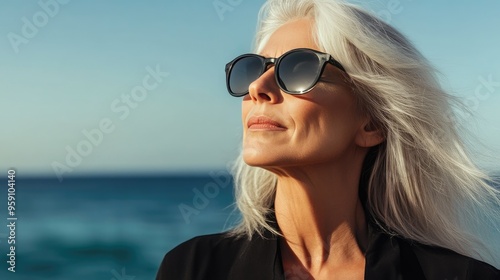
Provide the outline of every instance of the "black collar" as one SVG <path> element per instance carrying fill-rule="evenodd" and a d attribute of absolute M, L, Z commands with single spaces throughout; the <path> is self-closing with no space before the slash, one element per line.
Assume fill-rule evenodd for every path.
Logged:
<path fill-rule="evenodd" d="M 369 223 L 368 230 L 368 236 L 369 240 L 365 256 L 366 257 L 365 270 L 365 279 L 425 279 L 421 270 L 418 265 L 418 261 L 410 247 L 402 246 L 400 238 L 386 234 L 375 225 Z M 285 276 L 282 263 L 279 241 L 281 237 L 277 236 L 266 230 L 263 234 L 263 236 L 255 235 L 251 241 L 246 242 L 243 249 L 234 264 L 229 275 L 229 279 L 262 279 L 285 280 Z M 400 255 L 405 254 L 404 258 Z M 401 270 L 403 266 L 405 271 Z"/>

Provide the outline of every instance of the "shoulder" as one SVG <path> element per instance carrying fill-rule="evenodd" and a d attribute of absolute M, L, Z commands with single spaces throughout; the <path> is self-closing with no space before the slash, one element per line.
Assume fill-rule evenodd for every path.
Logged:
<path fill-rule="evenodd" d="M 195 254 L 195 253 L 199 253 L 215 255 L 222 252 L 226 254 L 233 249 L 237 247 L 233 246 L 239 243 L 243 243 L 247 240 L 240 238 L 238 238 L 231 236 L 227 233 L 219 233 L 215 234 L 205 235 L 195 237 L 189 240 L 182 243 L 167 253 L 166 257 L 170 255 L 177 256 L 191 256 Z"/>
<path fill-rule="evenodd" d="M 452 280 L 457 279 L 500 279 L 500 271 L 491 265 L 476 259 L 466 256 L 445 248 L 434 246 L 425 245 L 412 241 L 401 239 L 400 244 L 402 257 L 412 259 L 419 264 L 420 270 L 426 279 L 447 279 Z"/>
<path fill-rule="evenodd" d="M 214 234 L 199 236 L 184 242 L 167 253 L 163 259 L 157 274 L 157 279 L 204 279 L 209 276 L 213 279 L 225 279 L 233 263 L 242 252 L 245 246 L 249 241 L 244 238 L 238 238 L 231 236 L 227 233 Z"/>

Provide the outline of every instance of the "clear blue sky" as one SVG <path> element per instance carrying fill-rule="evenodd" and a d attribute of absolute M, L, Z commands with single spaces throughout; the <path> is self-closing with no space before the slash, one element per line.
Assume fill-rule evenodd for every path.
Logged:
<path fill-rule="evenodd" d="M 220 1 L 134 1 L 60 0 L 63 4 L 54 0 L 30 1 L 9 1 L 0 3 L 0 113 L 0 123 L 3 129 L 0 138 L 0 166 L 2 171 L 14 166 L 19 174 L 43 174 L 54 176 L 54 161 L 66 165 L 74 174 L 116 172 L 133 173 L 154 172 L 201 171 L 221 169 L 236 156 L 241 138 L 240 100 L 229 96 L 225 90 L 224 65 L 235 56 L 250 51 L 258 10 L 264 0 Z M 498 35 L 500 1 L 486 1 L 376 0 L 357 3 L 379 14 L 406 34 L 443 74 L 443 84 L 454 94 L 468 99 L 476 115 L 477 135 L 488 146 L 500 151 L 500 39 Z M 70 156 L 71 167 L 67 162 L 68 150 L 86 153 L 79 159 Z M 474 93 L 482 84 L 481 79 L 492 80 L 494 86 L 480 88 L 481 96 Z M 233 6 L 219 14 L 214 6 L 215 2 Z M 130 95 L 134 91 L 139 101 L 123 99 L 122 95 Z M 84 130 L 92 134 L 94 144 L 87 140 Z M 149 91 L 142 92 L 144 78 Z M 96 129 L 102 130 L 102 137 L 94 133 Z M 45 9 L 38 3 L 51 3 Z M 149 79 L 153 71 L 162 72 Z M 489 165 L 500 170 L 500 165 Z"/>

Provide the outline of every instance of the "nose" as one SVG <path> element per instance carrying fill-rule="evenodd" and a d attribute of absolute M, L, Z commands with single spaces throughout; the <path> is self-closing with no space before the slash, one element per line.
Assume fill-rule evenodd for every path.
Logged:
<path fill-rule="evenodd" d="M 249 93 L 247 98 L 251 98 L 253 102 L 272 102 L 274 103 L 280 100 L 281 92 L 279 87 L 276 82 L 275 77 L 275 68 L 276 67 L 272 66 L 257 79 L 249 85 Z"/>

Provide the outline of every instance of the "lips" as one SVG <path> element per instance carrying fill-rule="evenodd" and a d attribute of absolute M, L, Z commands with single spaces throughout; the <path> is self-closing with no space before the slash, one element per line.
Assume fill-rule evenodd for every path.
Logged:
<path fill-rule="evenodd" d="M 264 116 L 254 116 L 248 119 L 247 126 L 248 128 L 257 129 L 268 129 L 285 130 L 286 128 L 278 122 L 268 117 Z"/>

